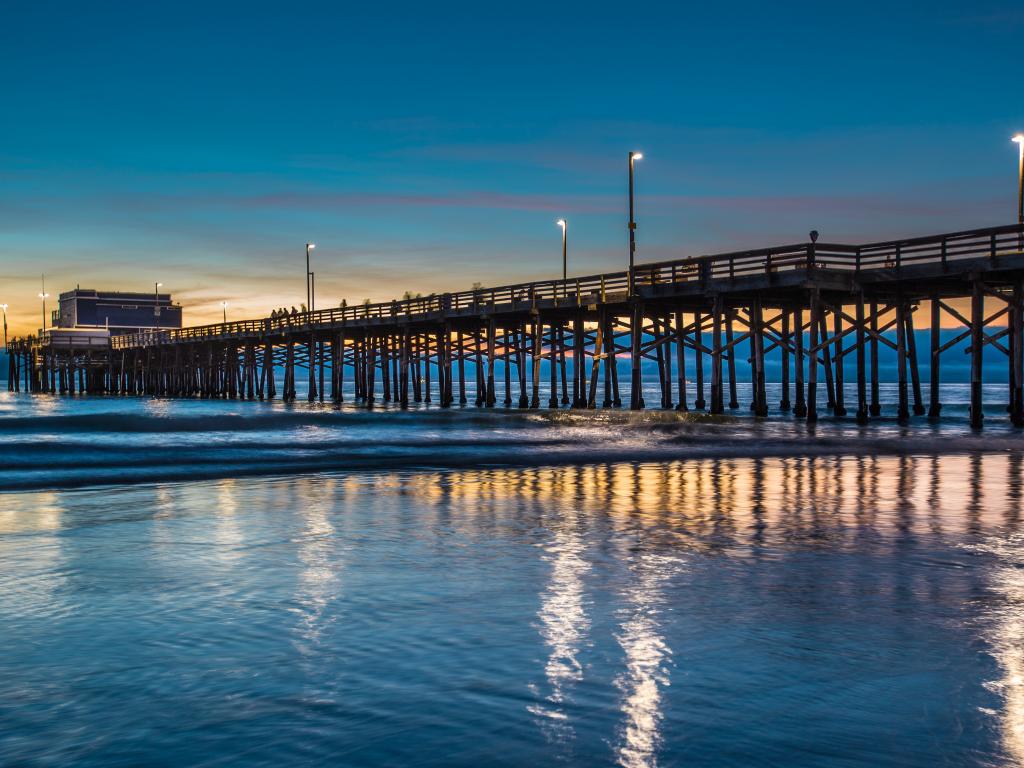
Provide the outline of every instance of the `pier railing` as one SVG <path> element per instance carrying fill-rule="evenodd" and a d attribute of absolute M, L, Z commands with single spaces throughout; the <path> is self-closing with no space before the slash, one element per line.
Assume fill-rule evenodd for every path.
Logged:
<path fill-rule="evenodd" d="M 1022 255 L 1024 226 L 1018 224 L 862 245 L 826 243 L 805 243 L 639 264 L 632 269 L 635 288 L 642 291 L 645 286 L 730 280 L 790 271 L 828 270 L 861 271 L 891 270 L 896 276 L 903 268 L 923 264 L 941 264 L 985 257 L 997 264 L 1000 257 Z M 622 301 L 628 298 L 629 273 L 625 271 L 560 280 L 541 281 L 332 308 L 276 317 L 115 336 L 110 339 L 114 350 L 217 338 L 255 336 L 337 326 L 362 320 L 408 320 L 434 315 L 477 314 L 500 310 L 536 307 L 541 302 L 546 307 L 570 307 Z"/>

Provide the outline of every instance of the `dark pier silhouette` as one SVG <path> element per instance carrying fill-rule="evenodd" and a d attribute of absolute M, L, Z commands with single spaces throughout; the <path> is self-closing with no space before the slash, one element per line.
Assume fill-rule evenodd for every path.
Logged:
<path fill-rule="evenodd" d="M 736 366 L 750 366 L 754 415 L 766 416 L 773 407 L 810 420 L 818 418 L 822 389 L 828 411 L 864 422 L 879 414 L 879 350 L 882 345 L 897 352 L 898 418 L 941 415 L 939 388 L 944 353 L 969 338 L 972 425 L 982 424 L 982 350 L 988 345 L 1006 356 L 1009 374 L 1008 411 L 1014 424 L 1024 426 L 1024 224 L 859 245 L 815 242 L 636 265 L 631 271 L 457 292 L 269 318 L 112 337 L 105 347 L 52 344 L 46 335 L 11 342 L 9 388 L 38 392 L 146 395 L 168 397 L 295 398 L 297 376 L 308 378 L 308 399 L 342 401 L 345 382 L 351 376 L 357 401 L 433 402 L 442 407 L 467 402 L 467 362 L 476 378 L 475 405 L 529 408 L 647 406 L 642 397 L 644 361 L 655 363 L 661 408 L 709 410 L 713 414 L 737 407 Z M 765 367 L 769 354 L 781 359 L 782 401 L 767 402 Z M 929 301 L 930 349 L 916 349 L 915 310 Z M 855 357 L 856 402 L 846 403 L 843 359 Z M 953 317 L 964 329 L 952 339 L 939 339 L 942 316 Z M 630 358 L 630 381 L 620 383 L 616 359 Z M 929 393 L 922 392 L 921 360 L 928 357 Z M 548 362 L 547 399 L 541 400 L 542 360 Z M 951 303 L 968 299 L 971 308 L 963 313 Z M 688 369 L 685 350 L 692 351 L 694 365 Z M 743 343 L 750 356 L 737 359 Z"/>

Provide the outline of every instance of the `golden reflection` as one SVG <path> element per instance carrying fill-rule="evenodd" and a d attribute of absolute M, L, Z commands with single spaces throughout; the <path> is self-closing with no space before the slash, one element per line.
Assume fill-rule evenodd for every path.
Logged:
<path fill-rule="evenodd" d="M 736 458 L 645 464 L 611 464 L 594 466 L 464 470 L 452 473 L 421 473 L 396 481 L 393 476 L 361 480 L 358 487 L 375 495 L 409 494 L 429 503 L 433 514 L 442 515 L 455 506 L 463 511 L 454 519 L 436 521 L 462 534 L 478 536 L 494 531 L 496 513 L 522 516 L 531 511 L 562 507 L 568 494 L 576 497 L 584 522 L 598 509 L 611 518 L 628 518 L 672 533 L 690 549 L 710 551 L 726 548 L 740 556 L 753 538 L 766 546 L 799 541 L 851 544 L 864 535 L 928 535 L 953 538 L 1004 524 L 1014 515 L 983 501 L 986 475 L 991 469 L 993 478 L 1007 456 L 987 455 L 983 458 L 967 455 L 936 458 L 909 456 Z"/>
<path fill-rule="evenodd" d="M 65 603 L 60 594 L 66 580 L 66 557 L 64 552 L 62 531 L 65 513 L 62 494 L 55 492 L 45 491 L 31 494 L 16 494 L 3 497 L 4 506 L 0 514 L 0 591 L 3 603 L 17 616 L 54 615 L 64 610 Z"/>

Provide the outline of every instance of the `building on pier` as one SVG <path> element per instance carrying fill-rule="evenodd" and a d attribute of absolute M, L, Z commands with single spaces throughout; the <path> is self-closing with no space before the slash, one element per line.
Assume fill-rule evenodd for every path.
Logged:
<path fill-rule="evenodd" d="M 63 329 L 107 329 L 111 335 L 182 328 L 182 307 L 173 303 L 170 293 L 119 292 L 77 288 L 60 294 L 59 308 L 53 312 L 53 327 Z"/>

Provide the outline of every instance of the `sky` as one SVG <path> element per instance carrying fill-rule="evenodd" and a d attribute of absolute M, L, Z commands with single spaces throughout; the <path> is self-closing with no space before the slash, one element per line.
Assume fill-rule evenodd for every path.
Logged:
<path fill-rule="evenodd" d="M 560 274 L 560 216 L 569 220 L 569 274 L 622 270 L 627 260 L 626 159 L 629 149 L 645 153 L 637 168 L 637 259 L 645 261 L 803 241 L 812 228 L 831 242 L 859 242 L 1011 223 L 1016 215 L 1017 155 L 1009 137 L 1024 128 L 1020 57 L 1024 8 L 1019 2 L 831 3 L 388 3 L 73 3 L 0 1 L 0 303 L 8 303 L 12 334 L 32 332 L 39 326 L 41 274 L 52 297 L 74 287 L 148 291 L 157 280 L 183 304 L 187 324 L 217 321 L 226 300 L 230 318 L 257 317 L 304 300 L 304 243 L 313 240 L 318 307 L 424 293 L 555 277 Z"/>

